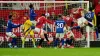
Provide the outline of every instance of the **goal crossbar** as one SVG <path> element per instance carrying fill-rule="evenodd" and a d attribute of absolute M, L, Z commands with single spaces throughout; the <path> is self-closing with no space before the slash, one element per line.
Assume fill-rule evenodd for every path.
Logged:
<path fill-rule="evenodd" d="M 89 3 L 89 1 L 0 1 L 0 3 Z"/>

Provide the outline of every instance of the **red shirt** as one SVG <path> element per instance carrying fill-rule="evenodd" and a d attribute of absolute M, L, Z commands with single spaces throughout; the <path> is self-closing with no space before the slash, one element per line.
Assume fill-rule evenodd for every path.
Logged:
<path fill-rule="evenodd" d="M 100 13 L 100 4 L 98 4 L 95 8 L 95 13 L 97 16 L 99 11 Z"/>
<path fill-rule="evenodd" d="M 53 22 L 47 19 L 43 16 L 42 16 L 38 18 L 37 21 L 36 27 L 38 28 L 42 28 L 44 25 L 45 24 L 47 23 L 45 22 L 52 24 L 53 24 Z"/>
<path fill-rule="evenodd" d="M 73 18 L 71 17 L 68 17 L 64 18 L 64 21 L 68 24 L 66 25 L 71 26 L 72 21 L 73 23 Z"/>
<path fill-rule="evenodd" d="M 77 9 L 77 13 L 73 13 L 75 12 L 76 12 L 76 11 L 72 11 L 72 15 L 73 14 L 75 19 L 77 19 L 81 17 L 81 11 L 84 9 L 81 8 L 79 8 Z"/>

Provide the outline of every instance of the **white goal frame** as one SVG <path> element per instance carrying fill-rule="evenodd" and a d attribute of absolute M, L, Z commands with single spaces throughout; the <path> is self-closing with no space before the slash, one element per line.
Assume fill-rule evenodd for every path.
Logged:
<path fill-rule="evenodd" d="M 87 3 L 87 9 L 86 9 L 88 12 L 89 8 L 89 1 L 0 1 L 0 3 Z M 86 29 L 87 27 L 87 46 L 89 49 L 90 45 L 90 38 L 89 31 L 89 27 L 87 25 Z M 55 8 L 55 5 L 54 6 Z"/>

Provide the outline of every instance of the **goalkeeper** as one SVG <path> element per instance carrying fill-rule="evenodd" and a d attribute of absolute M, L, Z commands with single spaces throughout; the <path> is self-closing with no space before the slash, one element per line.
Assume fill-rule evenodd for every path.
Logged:
<path fill-rule="evenodd" d="M 22 48 L 24 48 L 25 40 L 28 35 L 29 34 L 32 39 L 34 49 L 36 47 L 35 42 L 34 35 L 34 31 L 33 30 L 35 27 L 30 20 L 31 19 L 27 19 L 21 28 L 24 35 L 22 38 Z"/>

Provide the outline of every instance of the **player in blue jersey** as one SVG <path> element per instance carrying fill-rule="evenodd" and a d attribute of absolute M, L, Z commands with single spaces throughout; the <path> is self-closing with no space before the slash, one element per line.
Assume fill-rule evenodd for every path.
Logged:
<path fill-rule="evenodd" d="M 30 17 L 30 21 L 35 25 L 36 25 L 35 16 L 36 18 L 36 13 L 35 12 L 32 4 L 29 5 L 30 11 L 29 9 L 30 14 L 29 12 Z"/>
<path fill-rule="evenodd" d="M 92 8 L 88 9 L 90 10 L 85 14 L 85 18 L 89 21 L 88 22 L 92 23 L 92 22 L 94 19 L 94 12 L 92 12 Z M 94 27 L 90 27 L 90 32 L 93 32 L 93 29 L 95 29 L 97 37 L 98 39 L 98 29 L 96 27 L 92 28 Z M 94 39 L 91 35 L 91 40 L 93 40 Z"/>
<path fill-rule="evenodd" d="M 83 33 L 83 30 L 85 26 L 89 26 L 91 29 L 93 26 L 93 25 L 90 19 L 90 21 L 89 21 L 84 17 L 85 15 L 83 10 L 81 15 L 83 16 L 78 19 L 77 19 L 76 23 L 77 21 L 78 24 L 79 25 L 71 28 L 74 29 L 76 28 L 81 30 L 82 36 L 81 40 L 86 40 L 85 33 Z M 89 30 L 91 31 L 90 28 Z"/>
<path fill-rule="evenodd" d="M 14 45 L 14 48 L 17 48 L 16 40 L 16 36 L 13 32 L 13 30 L 12 32 L 13 28 L 16 28 L 21 26 L 21 24 L 19 25 L 13 23 L 12 20 L 15 18 L 11 15 L 9 15 L 9 19 L 7 23 L 6 35 L 9 37 L 12 37 L 12 40 L 8 45 L 11 49 Z M 13 44 L 13 45 L 12 46 L 12 44 Z"/>
<path fill-rule="evenodd" d="M 94 18 L 94 12 L 91 11 L 93 10 L 89 10 L 85 15 L 85 17 L 89 22 L 93 22 L 92 21 Z"/>
<path fill-rule="evenodd" d="M 58 21 L 57 19 L 55 23 L 56 27 L 56 38 L 54 42 L 55 49 L 57 46 L 57 44 L 60 39 L 60 44 L 61 48 L 64 48 L 64 30 L 65 22 L 62 18 L 62 15 L 59 15 Z"/>

